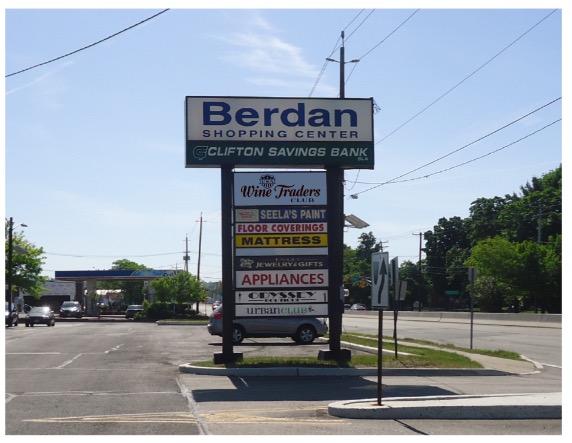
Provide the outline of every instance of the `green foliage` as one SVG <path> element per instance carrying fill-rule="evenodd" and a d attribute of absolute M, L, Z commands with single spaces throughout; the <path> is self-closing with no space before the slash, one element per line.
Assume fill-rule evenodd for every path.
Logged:
<path fill-rule="evenodd" d="M 479 198 L 471 204 L 469 217 L 465 219 L 457 217 L 441 218 L 433 231 L 425 231 L 426 272 L 433 298 L 437 300 L 448 290 L 459 290 L 462 294 L 467 292 L 466 270 L 469 265 L 477 268 L 479 279 L 486 278 L 481 288 L 475 285 L 481 297 L 481 309 L 497 311 L 518 301 L 522 306 L 556 313 L 561 312 L 562 287 L 561 280 L 562 256 L 562 166 L 539 178 L 535 177 L 520 189 L 522 193 L 490 198 Z"/>
<path fill-rule="evenodd" d="M 24 234 L 13 229 L 12 232 L 12 243 L 13 247 L 12 262 L 12 290 L 19 288 L 23 289 L 28 293 L 39 299 L 41 296 L 44 284 L 48 279 L 41 276 L 42 270 L 44 250 L 25 239 Z M 9 266 L 8 262 L 9 252 L 9 241 L 10 221 L 5 219 L 5 275 L 7 280 Z M 22 249 L 26 251 L 25 253 L 19 253 Z"/>
<path fill-rule="evenodd" d="M 492 276 L 481 276 L 475 281 L 474 285 L 470 290 L 474 292 L 474 299 L 475 303 L 482 311 L 491 312 L 501 312 L 503 307 L 509 303 L 509 299 L 511 295 L 511 289 L 509 285 L 504 282 L 499 280 Z"/>
<path fill-rule="evenodd" d="M 142 304 L 144 297 L 144 283 L 138 280 L 134 281 L 126 280 L 119 280 L 115 281 L 108 281 L 98 282 L 98 289 L 119 289 L 125 295 L 123 300 L 126 305 L 133 304 Z M 142 264 L 137 263 L 127 259 L 120 259 L 113 262 L 111 269 L 114 270 L 141 270 L 150 269 L 150 268 Z"/>
<path fill-rule="evenodd" d="M 344 288 L 349 289 L 350 295 L 345 301 L 347 303 L 362 303 L 369 306 L 371 302 L 371 288 L 366 279 L 369 279 L 371 275 L 371 253 L 382 251 L 382 243 L 377 241 L 372 232 L 368 233 L 362 233 L 359 237 L 360 242 L 355 250 L 345 244 L 343 252 L 344 256 L 343 264 Z"/>
<path fill-rule="evenodd" d="M 204 295 L 204 291 L 200 282 L 196 277 L 185 271 L 180 271 L 171 276 L 163 277 L 152 281 L 151 285 L 155 291 L 157 300 L 161 302 L 172 302 L 180 307 L 184 304 L 194 303 L 201 301 Z"/>
<path fill-rule="evenodd" d="M 541 244 L 530 240 L 514 243 L 500 237 L 496 237 L 479 242 L 473 249 L 467 264 L 477 268 L 479 275 L 478 283 L 482 278 L 492 278 L 496 283 L 497 288 L 503 288 L 505 306 L 514 304 L 515 301 L 526 308 L 532 307 L 536 310 L 555 312 L 561 312 L 561 235 L 555 237 L 551 243 Z M 494 304 L 480 305 L 482 309 L 499 311 L 500 307 Z M 480 286 L 476 285 L 475 297 L 480 297 Z M 491 288 L 490 284 L 484 287 L 491 294 Z"/>
<path fill-rule="evenodd" d="M 135 319 L 147 319 L 154 320 L 169 319 L 173 317 L 173 310 L 172 305 L 167 303 L 161 302 L 155 302 L 143 301 L 143 312 L 135 314 Z"/>

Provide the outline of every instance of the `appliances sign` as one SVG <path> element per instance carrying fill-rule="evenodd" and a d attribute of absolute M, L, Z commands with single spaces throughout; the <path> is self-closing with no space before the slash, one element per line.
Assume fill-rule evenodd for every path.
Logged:
<path fill-rule="evenodd" d="M 329 165 L 338 165 L 343 168 L 364 169 L 374 169 L 373 118 L 373 99 L 284 98 L 270 97 L 212 97 L 194 96 L 186 98 L 186 167 L 218 167 L 223 166 L 280 168 L 291 167 L 324 168 Z"/>
<path fill-rule="evenodd" d="M 236 317 L 275 316 L 328 316 L 328 230 L 326 203 L 326 177 L 324 172 L 308 173 L 283 172 L 274 174 L 264 173 L 234 173 L 234 264 Z"/>

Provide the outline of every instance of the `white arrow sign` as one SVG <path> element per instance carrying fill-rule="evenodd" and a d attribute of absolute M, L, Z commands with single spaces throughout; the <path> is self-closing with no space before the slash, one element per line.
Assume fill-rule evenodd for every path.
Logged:
<path fill-rule="evenodd" d="M 388 276 L 389 266 L 389 253 L 385 252 L 372 253 L 372 279 L 371 277 L 372 285 L 371 284 L 372 292 L 372 307 L 383 308 L 389 308 L 389 280 Z"/>

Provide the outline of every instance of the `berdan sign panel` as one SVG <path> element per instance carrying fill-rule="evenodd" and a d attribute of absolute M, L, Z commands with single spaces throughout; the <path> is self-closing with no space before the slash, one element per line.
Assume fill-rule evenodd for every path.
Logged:
<path fill-rule="evenodd" d="M 374 169 L 373 118 L 373 99 L 286 98 L 270 97 L 216 97 L 194 96 L 186 98 L 186 167 L 217 167 L 221 166 L 281 168 L 286 167 L 316 167 L 323 168 L 329 165 L 338 165 L 343 168 Z"/>

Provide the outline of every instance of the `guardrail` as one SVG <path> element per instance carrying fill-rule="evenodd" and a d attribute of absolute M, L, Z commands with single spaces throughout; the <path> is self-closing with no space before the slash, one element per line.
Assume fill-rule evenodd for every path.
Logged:
<path fill-rule="evenodd" d="M 476 312 L 472 315 L 474 324 L 491 324 L 511 326 L 528 326 L 552 328 L 562 328 L 562 314 L 556 314 L 513 313 L 484 313 Z M 404 321 L 424 321 L 450 323 L 470 323 L 470 312 L 428 311 L 398 311 L 398 319 Z M 377 311 L 346 311 L 343 315 L 354 315 L 377 316 Z M 393 310 L 388 310 L 384 312 L 384 318 L 393 320 Z"/>

